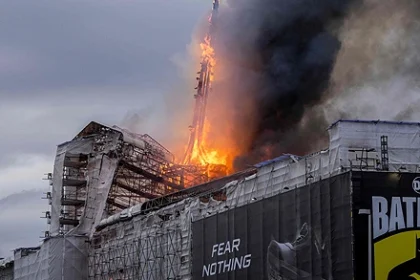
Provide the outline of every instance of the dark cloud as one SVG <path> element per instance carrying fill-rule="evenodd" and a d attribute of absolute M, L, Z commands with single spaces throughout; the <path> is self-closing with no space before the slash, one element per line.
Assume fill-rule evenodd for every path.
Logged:
<path fill-rule="evenodd" d="M 153 1 L 149 0 L 135 1 L 67 1 L 54 2 L 42 1 L 8 1 L 2 4 L 0 31 L 0 60 L 10 65 L 10 71 L 0 70 L 0 95 L 5 98 L 9 92 L 18 92 L 22 95 L 35 97 L 30 92 L 40 89 L 45 90 L 53 88 L 131 85 L 146 89 L 169 88 L 168 84 L 173 83 L 176 69 L 169 59 L 174 53 L 182 51 L 189 40 L 195 23 L 207 7 L 187 0 L 173 1 Z"/>
<path fill-rule="evenodd" d="M 236 159 L 238 168 L 284 153 L 304 154 L 325 144 L 326 135 L 323 129 L 327 124 L 321 113 L 314 110 L 315 106 L 321 103 L 329 82 L 336 55 L 340 48 L 340 41 L 337 35 L 337 28 L 345 17 L 349 6 L 359 0 L 246 0 L 240 1 L 230 0 L 230 9 L 221 10 L 218 18 L 215 42 L 216 54 L 222 62 L 221 70 L 226 76 L 224 80 L 215 82 L 217 88 L 225 95 L 230 96 L 231 108 L 237 112 L 232 118 L 233 126 L 237 131 L 233 133 L 237 138 L 246 139 L 241 156 Z M 296 142 L 296 138 L 307 139 L 313 137 L 313 141 Z M 315 132 L 313 126 L 320 128 Z"/>
<path fill-rule="evenodd" d="M 179 82 L 178 68 L 171 60 L 174 55 L 184 52 L 196 23 L 209 8 L 210 4 L 190 0 L 170 1 L 157 0 L 119 1 L 58 1 L 8 1 L 2 4 L 0 31 L 0 111 L 1 120 L 0 152 L 4 156 L 0 160 L 0 166 L 13 163 L 15 156 L 30 153 L 39 153 L 51 155 L 56 145 L 69 139 L 92 119 L 109 124 L 119 124 L 127 112 L 134 112 L 146 109 L 151 112 L 150 117 L 142 124 L 147 133 L 152 133 L 152 123 L 160 125 L 165 119 L 166 105 L 163 101 L 163 95 L 172 93 L 169 89 Z"/>
<path fill-rule="evenodd" d="M 173 63 L 174 54 L 182 57 L 196 24 L 211 6 L 207 1 L 183 0 L 172 1 L 158 0 L 117 1 L 111 0 L 82 0 L 69 1 L 23 0 L 3 2 L 0 13 L 0 152 L 0 183 L 2 190 L 0 197 L 25 189 L 44 188 L 47 182 L 41 180 L 44 173 L 51 172 L 56 145 L 69 140 L 91 120 L 111 125 L 121 123 L 127 115 L 140 115 L 146 110 L 148 115 L 136 120 L 135 129 L 142 133 L 149 133 L 160 141 L 169 135 L 161 129 L 168 118 L 166 96 L 174 93 L 172 88 L 179 83 L 179 67 Z M 36 245 L 38 238 L 45 227 L 40 212 L 48 208 L 37 193 L 26 193 L 0 201 L 0 222 L 3 226 L 0 234 L 2 238 L 0 252 L 7 252 L 14 247 Z M 186 92 L 178 91 L 179 94 L 193 98 Z"/>
<path fill-rule="evenodd" d="M 3 194 L 31 187 L 43 187 L 43 182 L 37 180 L 46 172 L 51 172 L 56 145 L 70 139 L 91 120 L 111 125 L 121 124 L 127 114 L 136 114 L 145 110 L 149 112 L 136 127 L 137 132 L 151 134 L 160 141 L 168 136 L 161 128 L 167 119 L 167 105 L 164 101 L 166 95 L 173 94 L 172 87 L 179 83 L 179 70 L 173 62 L 173 56 L 184 53 L 196 24 L 211 5 L 207 3 L 187 0 L 173 1 L 158 0 L 120 1 L 97 0 L 52 2 L 43 0 L 37 1 L 24 0 L 3 2 L 0 14 L 0 120 L 0 184 L 4 186 Z M 16 170 L 21 172 L 20 178 L 10 178 L 2 175 L 18 176 Z M 24 165 L 24 159 L 30 159 L 30 164 Z"/>

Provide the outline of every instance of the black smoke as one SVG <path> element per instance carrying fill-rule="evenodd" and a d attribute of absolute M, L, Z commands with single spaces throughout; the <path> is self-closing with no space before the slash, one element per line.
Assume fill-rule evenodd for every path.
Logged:
<path fill-rule="evenodd" d="M 285 153 L 304 154 L 327 144 L 326 121 L 319 109 L 320 105 L 326 97 L 329 79 L 340 44 L 337 31 L 349 8 L 357 0 L 230 0 L 227 7 L 221 6 L 217 20 L 217 32 L 215 32 L 215 51 L 222 64 L 218 69 L 222 76 L 215 85 L 216 92 L 229 97 L 230 119 L 234 125 L 232 133 L 243 146 L 244 154 L 236 159 L 236 167 L 240 169 L 249 164 Z"/>

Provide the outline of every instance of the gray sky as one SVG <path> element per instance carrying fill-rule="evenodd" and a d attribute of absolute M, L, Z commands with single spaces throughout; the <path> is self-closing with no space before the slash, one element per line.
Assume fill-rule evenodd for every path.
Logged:
<path fill-rule="evenodd" d="M 133 124 L 138 132 L 151 134 L 160 141 L 167 142 L 168 134 L 163 133 L 173 100 L 191 100 L 191 103 L 178 102 L 175 107 L 185 113 L 190 111 L 193 93 L 181 90 L 185 85 L 184 74 L 177 65 L 188 64 L 187 48 L 196 26 L 211 9 L 211 0 L 74 0 L 70 1 L 18 0 L 2 2 L 0 17 L 0 199 L 23 190 L 47 189 L 47 182 L 41 180 L 44 173 L 51 172 L 56 145 L 69 140 L 92 119 L 106 124 L 119 124 L 129 114 L 138 113 L 138 123 Z M 43 210 L 40 203 L 34 201 L 34 208 L 29 207 L 38 217 Z M 4 212 L 0 216 L 0 221 L 12 223 L 13 219 L 9 219 Z M 37 229 L 27 233 L 39 237 L 39 223 Z M 8 204 L 8 215 L 15 204 Z M 191 81 L 195 79 L 195 72 L 191 72 Z M 23 226 L 26 222 L 22 220 L 18 222 Z M 186 132 L 189 123 L 185 122 Z"/>
<path fill-rule="evenodd" d="M 107 124 L 119 124 L 127 113 L 141 112 L 146 118 L 137 128 L 144 133 L 149 133 L 160 140 L 162 136 L 158 128 L 164 127 L 167 115 L 168 105 L 165 98 L 170 94 L 180 94 L 192 99 L 192 92 L 173 92 L 173 88 L 181 82 L 182 74 L 173 61 L 186 53 L 194 28 L 211 7 L 211 1 L 197 0 L 109 0 L 43 1 L 4 1 L 0 14 L 0 130 L 0 183 L 1 189 L 0 198 L 12 192 L 46 186 L 40 179 L 43 174 L 52 170 L 53 156 L 57 144 L 70 139 L 92 119 Z M 196 78 L 192 72 L 191 80 Z"/>
<path fill-rule="evenodd" d="M 40 218 L 46 210 L 46 200 L 39 199 L 42 197 L 42 191 L 23 191 L 6 197 L 0 200 L 0 222 L 2 226 L 0 228 L 0 236 L 1 240 L 0 245 L 0 257 L 7 257 L 12 256 L 12 250 L 22 247 L 34 247 L 40 245 L 40 238 L 47 227 L 46 220 Z"/>

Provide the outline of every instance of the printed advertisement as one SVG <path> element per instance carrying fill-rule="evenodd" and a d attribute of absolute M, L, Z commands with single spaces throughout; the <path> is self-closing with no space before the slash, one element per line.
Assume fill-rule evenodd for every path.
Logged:
<path fill-rule="evenodd" d="M 387 280 L 420 279 L 420 177 L 404 176 L 397 173 L 389 174 L 389 181 L 395 181 L 395 186 L 386 188 L 376 188 L 372 190 L 371 201 L 371 211 L 372 235 L 371 237 L 373 249 L 373 267 L 374 279 L 379 280 Z"/>
<path fill-rule="evenodd" d="M 397 280 L 420 279 L 420 175 L 404 172 L 399 173 L 381 172 L 354 172 L 352 177 L 353 193 L 354 238 L 355 242 L 354 250 L 355 260 L 355 279 L 380 280 Z"/>
<path fill-rule="evenodd" d="M 352 248 L 350 182 L 350 174 L 347 173 L 299 188 L 268 198 L 256 201 L 243 206 L 219 213 L 193 223 L 193 279 L 265 279 L 269 280 L 288 279 L 322 280 L 343 279 L 352 279 Z"/>

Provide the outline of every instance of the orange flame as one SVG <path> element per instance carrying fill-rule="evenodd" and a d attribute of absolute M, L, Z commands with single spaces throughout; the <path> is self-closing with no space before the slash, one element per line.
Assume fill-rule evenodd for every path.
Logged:
<path fill-rule="evenodd" d="M 229 125 L 229 122 L 226 118 L 224 124 L 219 123 L 220 117 L 225 115 L 226 107 L 224 103 L 223 96 L 217 96 L 211 93 L 208 100 L 207 106 L 210 111 L 206 116 L 203 125 L 201 139 L 196 139 L 188 162 L 193 165 L 205 167 L 208 178 L 214 178 L 226 175 L 233 172 L 233 159 L 239 154 L 237 146 L 232 137 Z M 204 66 L 208 66 L 203 70 L 207 71 L 204 76 L 210 89 L 215 79 L 215 74 L 219 61 L 216 61 L 215 51 L 212 45 L 212 38 L 208 34 L 200 44 L 201 54 L 201 60 Z M 217 115 L 216 119 L 213 115 Z"/>
<path fill-rule="evenodd" d="M 211 148 L 211 142 L 209 138 L 210 126 L 209 122 L 206 119 L 203 134 L 203 141 L 199 147 L 197 140 L 194 146 L 192 157 L 193 162 L 200 165 L 219 165 L 219 164 L 228 166 L 228 155 L 219 150 L 215 149 L 216 148 Z"/>
<path fill-rule="evenodd" d="M 192 154 L 192 160 L 195 164 L 204 165 L 223 165 L 227 167 L 228 173 L 232 168 L 231 164 L 228 160 L 229 157 L 227 151 L 229 149 L 222 149 L 219 147 L 215 147 L 213 139 L 209 136 L 211 132 L 211 125 L 207 118 L 204 123 L 203 134 L 201 145 L 196 141 Z M 214 77 L 216 62 L 214 49 L 211 44 L 211 38 L 208 34 L 200 45 L 201 49 L 201 55 L 202 61 L 207 63 L 208 67 L 209 75 L 209 79 L 210 83 L 214 81 Z"/>
<path fill-rule="evenodd" d="M 202 60 L 208 63 L 208 65 L 212 73 L 210 73 L 210 81 L 213 82 L 214 80 L 214 69 L 216 65 L 215 53 L 214 49 L 211 45 L 211 40 L 210 36 L 207 35 L 204 39 L 204 42 L 200 44 L 200 45 L 202 52 Z"/>

